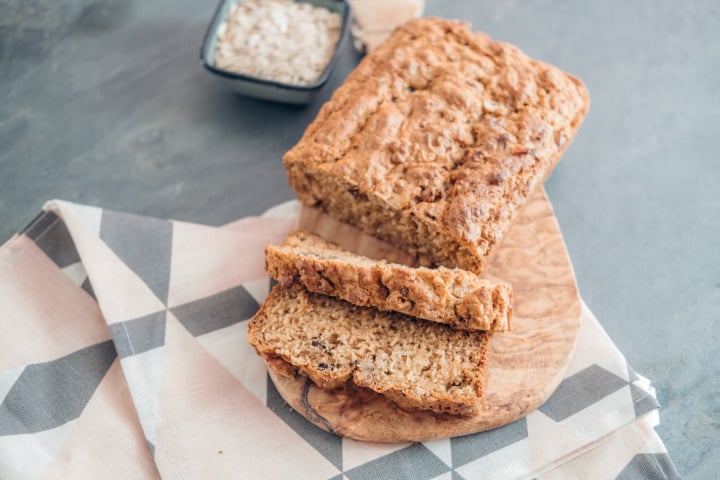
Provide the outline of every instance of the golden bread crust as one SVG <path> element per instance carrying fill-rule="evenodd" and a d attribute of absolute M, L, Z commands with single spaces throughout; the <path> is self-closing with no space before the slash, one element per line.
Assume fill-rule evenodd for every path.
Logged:
<path fill-rule="evenodd" d="M 436 269 L 418 268 L 372 260 L 352 253 L 311 233 L 296 231 L 289 235 L 282 246 L 268 245 L 265 250 L 265 263 L 268 274 L 284 286 L 300 284 L 312 292 L 335 296 L 357 305 L 376 308 L 386 311 L 395 311 L 427 320 L 447 324 L 456 329 L 504 332 L 509 330 L 512 313 L 512 287 L 505 282 L 491 282 L 465 270 L 440 267 Z"/>
<path fill-rule="evenodd" d="M 530 59 L 515 46 L 493 41 L 484 34 L 471 32 L 466 23 L 437 19 L 414 19 L 398 29 L 382 46 L 364 58 L 320 112 L 297 145 L 283 157 L 291 186 L 303 203 L 322 208 L 326 213 L 404 249 L 416 256 L 422 265 L 458 267 L 479 273 L 490 253 L 534 189 L 547 176 L 575 134 L 589 106 L 589 94 L 580 80 L 552 66 Z"/>

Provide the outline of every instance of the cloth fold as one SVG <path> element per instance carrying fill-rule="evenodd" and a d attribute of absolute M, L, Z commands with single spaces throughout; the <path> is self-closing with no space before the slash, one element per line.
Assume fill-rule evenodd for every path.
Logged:
<path fill-rule="evenodd" d="M 650 382 L 633 371 L 584 304 L 576 352 L 562 383 L 548 401 L 525 418 L 495 430 L 452 439 L 414 444 L 371 444 L 340 438 L 312 425 L 284 404 L 267 375 L 264 363 L 246 342 L 247 322 L 267 294 L 270 282 L 263 269 L 263 247 L 270 242 L 280 242 L 296 223 L 298 204 L 292 201 L 271 210 L 264 218 L 246 218 L 220 228 L 139 216 L 54 200 L 23 230 L 0 249 L 0 478 L 149 478 L 479 478 L 679 478 L 653 427 L 658 423 L 658 405 Z"/>

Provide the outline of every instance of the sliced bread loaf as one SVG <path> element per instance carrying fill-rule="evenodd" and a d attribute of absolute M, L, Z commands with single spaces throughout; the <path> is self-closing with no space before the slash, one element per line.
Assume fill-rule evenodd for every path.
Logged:
<path fill-rule="evenodd" d="M 457 329 L 502 332 L 509 329 L 512 312 L 512 287 L 505 283 L 493 283 L 465 270 L 441 267 L 436 269 L 413 268 L 402 265 L 380 262 L 350 252 L 311 233 L 297 231 L 290 234 L 282 246 L 269 245 L 265 250 L 266 266 L 269 275 L 283 285 L 298 283 L 313 292 L 335 296 L 357 305 L 372 307 L 387 311 L 396 311 L 424 319 L 447 324 Z"/>
<path fill-rule="evenodd" d="M 283 157 L 289 180 L 300 201 L 392 244 L 417 257 L 421 265 L 459 267 L 478 273 L 533 191 L 550 172 L 575 135 L 589 107 L 589 94 L 580 80 L 552 66 L 533 60 L 513 46 L 492 40 L 482 33 L 472 33 L 465 23 L 434 18 L 413 20 L 398 28 L 378 49 L 367 55 L 322 108 L 297 145 Z"/>
<path fill-rule="evenodd" d="M 405 410 L 424 410 L 459 415 L 471 415 L 479 411 L 482 392 L 488 337 L 487 333 L 454 330 L 445 325 L 421 320 L 397 313 L 383 312 L 373 308 L 360 307 L 333 297 L 311 293 L 298 286 L 290 287 L 276 285 L 249 325 L 248 339 L 273 370 L 288 377 L 303 373 L 322 389 L 331 389 L 344 386 L 349 383 L 381 393 Z"/>

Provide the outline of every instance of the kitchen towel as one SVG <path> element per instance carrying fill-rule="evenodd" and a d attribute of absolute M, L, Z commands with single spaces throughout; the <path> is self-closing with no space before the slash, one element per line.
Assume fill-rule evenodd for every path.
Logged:
<path fill-rule="evenodd" d="M 246 218 L 220 228 L 145 217 L 53 200 L 27 228 L 0 247 L 0 479 L 59 478 L 309 478 L 344 479 L 679 478 L 653 427 L 658 423 L 658 405 L 650 382 L 632 370 L 587 307 L 583 306 L 577 349 L 563 381 L 547 402 L 526 417 L 499 429 L 451 439 L 419 443 L 377 444 L 344 439 L 316 428 L 284 403 L 269 379 L 263 362 L 246 342 L 247 322 L 267 294 L 270 283 L 264 272 L 263 248 L 268 242 L 280 242 L 295 224 L 299 204 L 290 201 L 257 218 Z"/>

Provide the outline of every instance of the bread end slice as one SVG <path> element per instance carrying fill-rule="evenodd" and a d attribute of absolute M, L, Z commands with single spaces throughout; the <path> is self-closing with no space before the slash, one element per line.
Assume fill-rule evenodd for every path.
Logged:
<path fill-rule="evenodd" d="M 356 305 L 373 307 L 386 311 L 395 311 L 427 320 L 447 324 L 456 329 L 469 330 L 484 330 L 496 333 L 509 331 L 512 314 L 512 286 L 503 282 L 492 282 L 465 270 L 440 267 L 435 269 L 410 267 L 375 260 L 352 253 L 311 233 L 296 231 L 289 235 L 282 246 L 269 245 L 264 252 L 267 273 L 285 287 L 297 283 L 313 292 L 336 296 Z"/>

